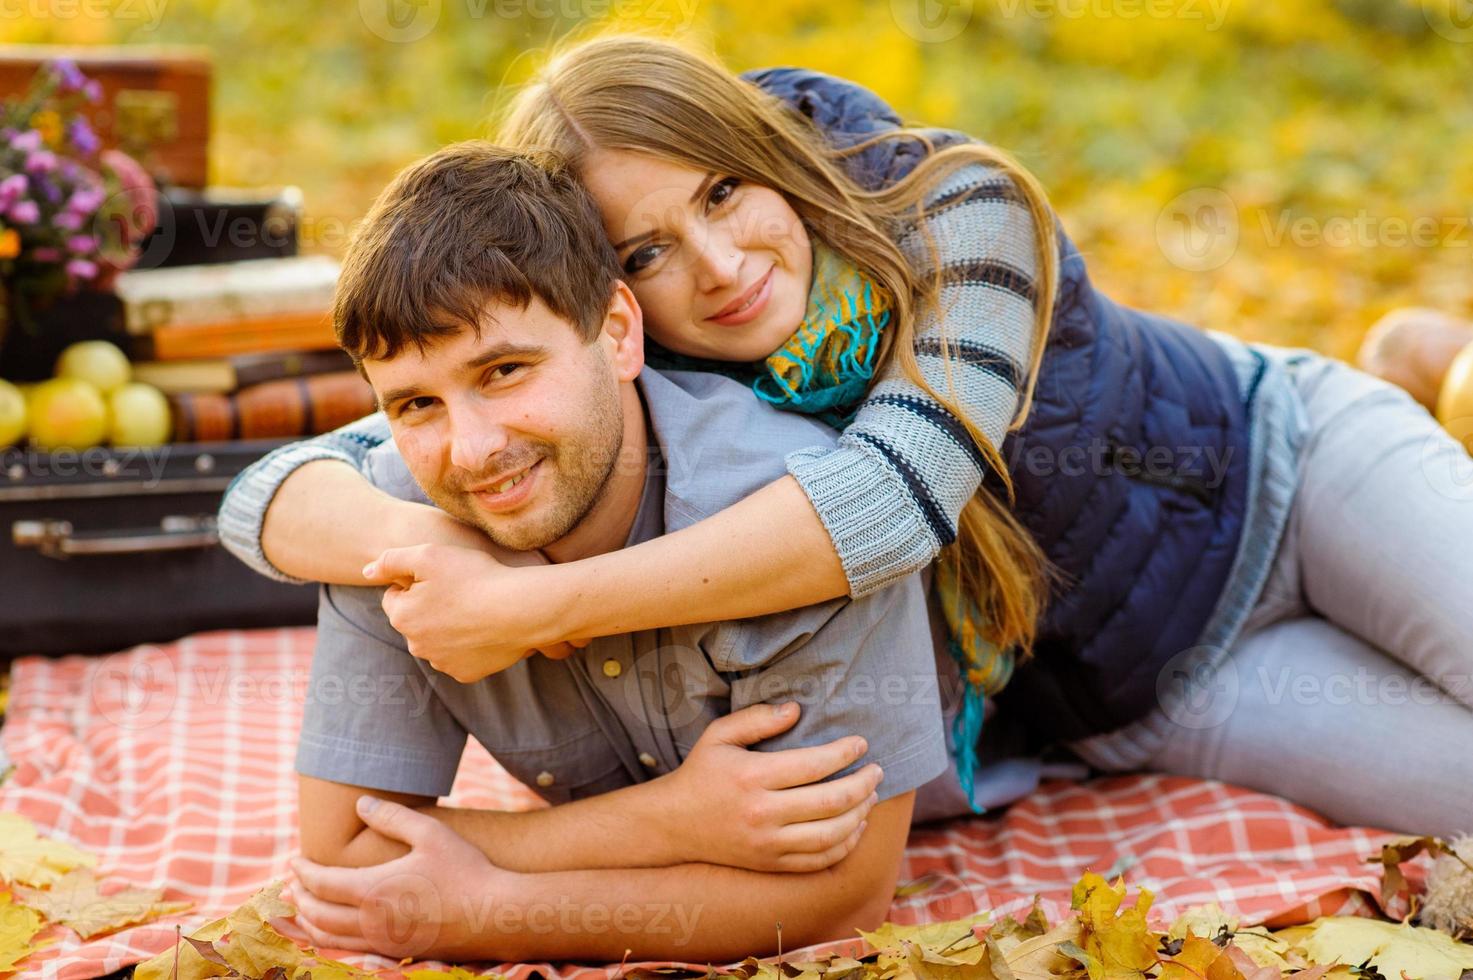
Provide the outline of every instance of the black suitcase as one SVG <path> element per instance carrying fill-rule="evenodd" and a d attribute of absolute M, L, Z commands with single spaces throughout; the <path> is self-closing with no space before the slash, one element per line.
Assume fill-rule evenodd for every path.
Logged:
<path fill-rule="evenodd" d="M 146 642 L 163 642 L 202 630 L 312 624 L 316 619 L 317 587 L 285 585 L 257 575 L 218 545 L 214 519 L 223 491 L 235 475 L 270 450 L 291 440 L 175 444 L 149 449 L 95 449 L 47 453 L 20 448 L 0 450 L 0 515 L 4 531 L 0 554 L 0 661 L 20 655 L 111 651 Z"/>

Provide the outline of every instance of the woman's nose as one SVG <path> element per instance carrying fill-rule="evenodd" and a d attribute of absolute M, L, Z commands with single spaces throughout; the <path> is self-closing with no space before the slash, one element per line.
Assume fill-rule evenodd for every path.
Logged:
<path fill-rule="evenodd" d="M 739 272 L 743 258 L 741 250 L 728 239 L 713 236 L 701 251 L 697 259 L 696 275 L 698 288 L 704 291 L 710 291 L 725 288 L 739 281 Z"/>

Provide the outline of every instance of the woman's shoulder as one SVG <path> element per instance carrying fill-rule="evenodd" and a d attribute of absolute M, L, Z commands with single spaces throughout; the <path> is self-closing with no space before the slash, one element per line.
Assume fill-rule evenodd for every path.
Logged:
<path fill-rule="evenodd" d="M 904 126 L 900 113 L 877 94 L 856 82 L 812 69 L 785 66 L 751 70 L 741 76 L 779 99 L 809 119 L 833 146 L 844 147 Z M 845 159 L 845 166 L 855 182 L 873 189 L 900 180 L 924 158 L 928 151 L 925 142 L 913 136 L 880 141 Z M 928 128 L 920 130 L 935 148 L 971 139 L 958 131 Z"/>

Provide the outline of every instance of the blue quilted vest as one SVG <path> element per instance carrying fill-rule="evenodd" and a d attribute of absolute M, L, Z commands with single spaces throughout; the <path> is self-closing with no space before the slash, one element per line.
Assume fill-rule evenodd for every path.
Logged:
<path fill-rule="evenodd" d="M 1248 486 L 1249 438 L 1247 410 L 1234 367 L 1220 347 L 1198 329 L 1116 304 L 1093 288 L 1079 251 L 1060 228 L 1060 282 L 1057 303 L 1029 418 L 1001 447 L 1016 490 L 1016 515 L 1035 537 L 1060 576 L 1041 625 L 1034 658 L 1019 667 L 998 701 L 1002 714 L 1024 730 L 1023 746 L 1034 751 L 1050 743 L 1113 730 L 1143 716 L 1156 705 L 1162 670 L 1175 655 L 1196 645 L 1228 580 L 1241 532 Z M 893 109 L 866 89 L 835 77 L 802 69 L 775 68 L 744 75 L 810 118 L 838 146 L 901 125 Z M 850 175 L 865 187 L 881 186 L 906 175 L 927 152 L 918 141 L 891 139 L 846 158 Z M 958 132 L 928 132 L 942 146 L 967 138 Z M 996 476 L 988 483 L 1001 494 Z"/>

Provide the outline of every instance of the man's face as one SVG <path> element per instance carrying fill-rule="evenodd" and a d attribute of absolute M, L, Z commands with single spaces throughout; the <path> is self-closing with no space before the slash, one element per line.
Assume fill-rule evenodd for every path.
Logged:
<path fill-rule="evenodd" d="M 483 310 L 480 335 L 467 328 L 427 346 L 423 354 L 411 345 L 389 360 L 364 360 L 364 369 L 388 417 L 396 444 L 416 481 L 435 504 L 456 518 L 480 528 L 500 546 L 521 551 L 543 548 L 568 534 L 592 510 L 613 471 L 622 443 L 624 427 L 619 374 L 611 357 L 607 333 L 586 345 L 574 329 L 535 297 L 525 310 L 494 301 Z"/>

